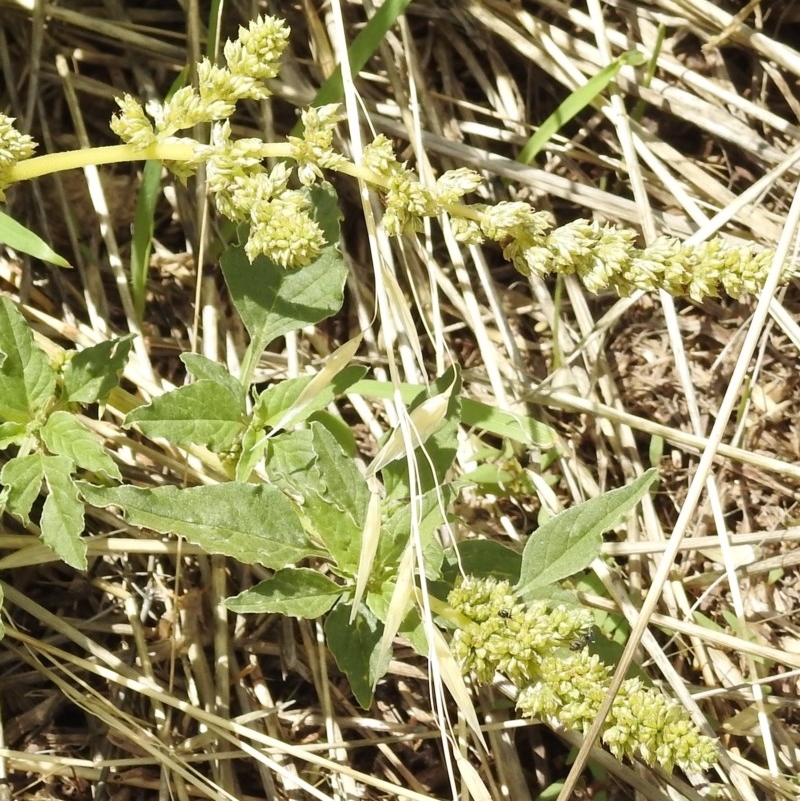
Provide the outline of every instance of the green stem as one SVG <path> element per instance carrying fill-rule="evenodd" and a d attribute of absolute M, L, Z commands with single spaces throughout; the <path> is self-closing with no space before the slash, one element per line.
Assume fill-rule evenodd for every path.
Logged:
<path fill-rule="evenodd" d="M 438 616 L 446 620 L 458 628 L 465 628 L 472 622 L 468 617 L 452 608 L 445 602 L 429 594 L 428 602 L 432 611 Z"/>
<path fill-rule="evenodd" d="M 52 153 L 20 161 L 9 169 L 7 175 L 10 183 L 33 179 L 53 173 L 95 165 L 151 160 L 160 161 L 187 162 L 196 158 L 196 150 L 200 145 L 194 140 L 186 138 L 158 141 L 145 148 L 139 148 L 126 144 Z M 346 161 L 338 167 L 338 171 L 383 188 L 387 183 L 382 177 L 364 168 Z M 293 158 L 293 149 L 290 143 L 265 143 L 262 152 L 262 158 Z"/>
<path fill-rule="evenodd" d="M 187 161 L 193 157 L 196 143 L 189 141 L 157 142 L 143 149 L 126 144 L 53 153 L 24 160 L 10 168 L 8 175 L 11 182 L 34 179 L 48 174 L 95 165 L 136 161 L 156 160 L 161 161 Z"/>
<path fill-rule="evenodd" d="M 252 340 L 247 347 L 241 365 L 240 382 L 246 391 L 252 381 L 261 351 L 255 353 Z"/>

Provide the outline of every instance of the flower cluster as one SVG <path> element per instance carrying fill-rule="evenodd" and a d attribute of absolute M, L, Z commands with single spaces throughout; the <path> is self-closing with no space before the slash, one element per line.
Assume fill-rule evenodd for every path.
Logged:
<path fill-rule="evenodd" d="M 238 40 L 225 42 L 224 51 L 227 66 L 223 67 L 211 63 L 208 58 L 203 58 L 197 67 L 198 89 L 190 86 L 182 87 L 165 103 L 148 105 L 151 120 L 136 100 L 128 94 L 117 100 L 121 112 L 111 120 L 111 128 L 123 141 L 138 148 L 143 148 L 172 136 L 177 132 L 201 123 L 228 119 L 233 113 L 237 102 L 243 99 L 264 100 L 271 94 L 264 82 L 278 75 L 281 57 L 288 41 L 289 29 L 279 18 L 261 16 L 252 21 L 247 28 L 240 27 Z"/>
<path fill-rule="evenodd" d="M 591 625 L 591 613 L 580 608 L 572 609 L 562 606 L 549 610 L 545 601 L 535 602 L 527 606 L 516 597 L 508 583 L 473 579 L 466 579 L 451 591 L 447 601 L 451 607 L 469 619 L 469 624 L 457 629 L 452 642 L 453 653 L 465 671 L 474 673 L 480 682 L 488 682 L 498 670 L 516 684 L 524 686 L 538 674 L 538 665 L 541 655 L 565 648 L 582 638 Z"/>
<path fill-rule="evenodd" d="M 516 706 L 525 715 L 536 716 L 569 729 L 585 732 L 589 729 L 605 696 L 611 677 L 612 670 L 581 644 L 591 624 L 591 613 L 584 609 L 561 606 L 549 609 L 545 602 L 522 603 L 508 583 L 487 579 L 466 578 L 448 595 L 448 602 L 464 623 L 453 634 L 452 651 L 464 671 L 473 673 L 480 682 L 489 682 L 497 671 L 505 675 L 520 690 Z M 638 756 L 649 765 L 658 764 L 670 771 L 675 765 L 687 770 L 707 769 L 716 762 L 717 752 L 714 740 L 700 733 L 684 707 L 636 679 L 625 680 L 615 699 L 602 731 L 602 740 L 617 758 Z"/>
<path fill-rule="evenodd" d="M 469 244 L 479 244 L 488 239 L 500 243 L 504 255 L 522 275 L 576 274 L 592 293 L 611 288 L 624 296 L 637 290 L 652 291 L 663 289 L 675 296 L 687 296 L 699 302 L 706 296 L 718 296 L 721 290 L 732 296 L 757 293 L 764 283 L 773 255 L 771 251 L 727 243 L 719 237 L 693 246 L 673 238 L 662 237 L 646 248 L 637 248 L 635 231 L 581 219 L 557 228 L 550 213 L 537 211 L 525 202 L 502 202 L 492 205 L 463 203 L 461 198 L 477 189 L 482 180 L 476 172 L 463 168 L 446 172 L 430 187 L 424 186 L 413 172 L 398 162 L 388 140 L 380 134 L 364 151 L 363 165 L 379 179 L 386 207 L 383 223 L 388 233 L 394 235 L 422 230 L 423 219 L 446 212 L 451 216 L 456 239 Z M 785 282 L 800 274 L 793 266 L 787 266 L 782 277 Z"/>
<path fill-rule="evenodd" d="M 251 260 L 263 254 L 284 267 L 302 267 L 317 258 L 326 242 L 313 216 L 306 189 L 324 177 L 323 170 L 341 171 L 363 179 L 380 193 L 386 206 L 382 222 L 390 236 L 422 231 L 425 218 L 449 214 L 455 236 L 464 243 L 498 242 L 505 256 L 523 275 L 575 274 L 592 292 L 613 289 L 621 294 L 662 289 L 698 301 L 723 291 L 732 296 L 758 292 L 764 282 L 773 253 L 714 239 L 694 246 L 664 236 L 645 248 L 638 248 L 636 232 L 582 219 L 557 228 L 551 215 L 522 202 L 468 203 L 463 199 L 477 190 L 483 180 L 477 172 L 466 168 L 451 169 L 427 184 L 397 158 L 390 141 L 381 134 L 365 147 L 361 164 L 353 164 L 333 147 L 335 127 L 342 118 L 337 104 L 308 109 L 302 114 L 303 135 L 276 144 L 254 139 L 232 140 L 228 119 L 241 99 L 261 100 L 271 95 L 265 82 L 277 75 L 290 32 L 278 17 L 259 16 L 224 45 L 225 67 L 204 59 L 197 66 L 197 87 L 181 87 L 168 101 L 143 108 L 130 94 L 116 100 L 120 108 L 110 127 L 135 151 L 149 150 L 147 158 L 160 158 L 181 180 L 190 177 L 200 163 L 207 163 L 208 184 L 220 212 L 234 221 L 250 225 L 246 253 Z M 0 116 L 0 192 L 12 182 L 14 165 L 32 154 L 33 142 L 13 129 L 11 118 Z M 210 143 L 205 145 L 175 134 L 201 123 L 211 123 Z M 784 269 L 784 281 L 800 274 L 792 264 Z M 282 161 L 270 171 L 262 164 L 266 157 Z M 296 162 L 296 173 L 285 160 Z"/>
<path fill-rule="evenodd" d="M 431 187 L 424 186 L 416 175 L 397 160 L 390 141 L 383 135 L 378 135 L 375 140 L 364 148 L 362 164 L 376 177 L 374 181 L 383 189 L 385 210 L 382 222 L 389 235 L 399 235 L 423 230 L 423 218 L 435 216 L 455 205 L 465 195 L 475 191 L 482 181 L 477 173 L 465 167 L 445 172 Z"/>
<path fill-rule="evenodd" d="M 284 267 L 293 267 L 310 263 L 326 245 L 323 231 L 311 216 L 311 205 L 307 190 L 289 188 L 292 170 L 285 162 L 280 162 L 269 171 L 262 165 L 263 143 L 256 139 L 231 140 L 228 121 L 214 125 L 211 146 L 196 148 L 197 159 L 207 159 L 207 181 L 219 211 L 234 222 L 249 224 L 249 235 L 244 249 L 250 261 L 263 254 Z"/>
<path fill-rule="evenodd" d="M 714 740 L 701 734 L 694 725 L 684 707 L 636 679 L 629 679 L 623 683 L 611 709 L 603 735 L 603 740 L 617 757 L 630 756 L 637 753 L 649 764 L 657 763 L 670 770 L 675 764 L 685 769 L 706 770 L 717 762 L 717 750 Z"/>
<path fill-rule="evenodd" d="M 283 267 L 303 266 L 318 256 L 325 244 L 323 232 L 311 215 L 310 199 L 304 190 L 289 188 L 293 170 L 282 161 L 268 172 L 261 162 L 269 154 L 264 142 L 258 139 L 232 139 L 228 119 L 241 99 L 265 99 L 270 93 L 264 82 L 276 76 L 290 31 L 281 20 L 271 17 L 260 17 L 245 28 L 240 28 L 238 40 L 225 42 L 224 51 L 227 67 L 216 66 L 205 58 L 198 66 L 198 89 L 183 87 L 163 106 L 150 110 L 153 121 L 130 95 L 118 100 L 121 111 L 112 121 L 112 128 L 126 142 L 140 148 L 169 139 L 178 131 L 202 122 L 212 122 L 210 144 L 203 145 L 193 142 L 192 157 L 182 164 L 172 162 L 167 165 L 184 180 L 204 161 L 208 185 L 220 213 L 237 223 L 247 223 L 250 230 L 244 250 L 250 261 L 263 254 Z M 298 163 L 300 183 L 307 187 L 322 175 L 321 168 L 337 168 L 344 159 L 332 150 L 333 130 L 339 119 L 336 105 L 309 110 L 302 115 L 306 134 L 301 138 L 290 137 L 288 154 Z"/>
<path fill-rule="evenodd" d="M 318 107 L 311 107 L 304 111 L 301 117 L 303 126 L 303 137 L 288 136 L 287 140 L 292 148 L 292 158 L 298 163 L 298 178 L 303 185 L 309 186 L 323 177 L 322 169 L 338 169 L 346 160 L 344 156 L 334 151 L 332 145 L 335 127 L 343 118 L 340 112 L 339 104 L 330 104 Z"/>
<path fill-rule="evenodd" d="M 20 133 L 13 125 L 15 119 L 0 113 L 0 201 L 4 200 L 4 191 L 12 182 L 8 177 L 8 170 L 19 161 L 30 158 L 35 149 L 35 142 L 29 135 Z"/>
<path fill-rule="evenodd" d="M 589 290 L 595 293 L 610 287 L 625 296 L 636 290 L 651 291 L 662 289 L 675 296 L 687 296 L 699 302 L 706 296 L 718 296 L 722 290 L 732 297 L 757 293 L 764 284 L 773 255 L 769 250 L 758 251 L 752 246 L 731 244 L 718 237 L 692 246 L 670 237 L 661 237 L 643 250 L 635 246 L 636 234 L 632 231 L 585 220 L 578 220 L 553 230 L 530 247 L 520 247 L 517 239 L 510 239 L 503 252 L 523 274 L 545 275 L 552 272 L 578 275 Z M 795 268 L 787 265 L 782 276 L 785 282 L 799 274 Z"/>

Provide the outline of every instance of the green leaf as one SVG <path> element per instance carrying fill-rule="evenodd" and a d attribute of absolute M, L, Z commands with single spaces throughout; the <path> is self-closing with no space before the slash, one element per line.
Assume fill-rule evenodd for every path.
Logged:
<path fill-rule="evenodd" d="M 268 445 L 268 441 L 264 435 L 263 429 L 251 419 L 242 435 L 240 443 L 240 454 L 235 469 L 235 480 L 241 482 L 247 482 L 261 459 Z"/>
<path fill-rule="evenodd" d="M 346 455 L 351 458 L 355 458 L 358 453 L 358 446 L 353 428 L 344 420 L 340 417 L 331 413 L 326 410 L 320 410 L 309 416 L 308 421 L 320 424 L 332 434 Z"/>
<path fill-rule="evenodd" d="M 55 373 L 42 349 L 35 343 L 31 330 L 16 306 L 9 298 L 0 297 L 0 350 L 5 356 L 0 365 L 0 420 L 24 424 L 34 419 L 39 411 L 53 397 L 55 390 Z"/>
<path fill-rule="evenodd" d="M 150 267 L 150 259 L 163 166 L 162 161 L 148 160 L 144 166 L 137 196 L 135 214 L 132 229 L 130 256 L 130 281 L 137 321 L 141 323 L 144 313 L 148 272 Z M 169 100 L 177 90 L 186 85 L 190 70 L 187 64 L 176 76 L 165 95 L 165 101 Z M 206 43 L 213 62 L 215 49 L 218 43 L 215 39 L 209 38 Z M 211 11 L 212 19 L 215 12 Z"/>
<path fill-rule="evenodd" d="M 229 248 L 221 257 L 220 262 L 231 297 L 251 338 L 247 358 L 242 371 L 244 385 L 248 385 L 255 363 L 267 344 L 285 333 L 322 320 L 334 314 L 342 306 L 344 284 L 348 271 L 336 246 L 338 233 L 330 239 L 331 243 L 313 263 L 302 268 L 286 269 L 262 256 L 250 263 L 241 246 Z M 311 192 L 315 204 L 316 216 L 324 229 L 338 230 L 338 225 L 331 225 L 331 200 L 322 188 L 316 187 Z"/>
<path fill-rule="evenodd" d="M 256 397 L 253 412 L 254 422 L 262 428 L 272 427 L 292 406 L 297 398 L 314 377 L 312 375 L 298 378 L 281 380 L 259 393 Z"/>
<path fill-rule="evenodd" d="M 411 607 L 406 615 L 397 631 L 397 635 L 408 641 L 414 650 L 420 655 L 427 656 L 429 652 L 426 632 L 417 607 Z M 390 580 L 382 583 L 379 592 L 371 592 L 367 594 L 366 605 L 377 617 L 380 621 L 385 623 L 395 588 L 394 582 Z"/>
<path fill-rule="evenodd" d="M 0 616 L 0 639 L 4 638 L 5 632 L 5 627 Z M 0 585 L 0 609 L 2 609 L 4 598 L 2 587 Z"/>
<path fill-rule="evenodd" d="M 538 528 L 530 538 L 523 552 L 520 578 L 516 588 L 523 599 L 536 590 L 585 569 L 601 552 L 602 534 L 623 520 L 638 503 L 658 477 L 655 469 L 647 471 L 630 485 L 609 492 L 561 512 Z"/>
<path fill-rule="evenodd" d="M 49 451 L 53 454 L 66 456 L 77 466 L 92 472 L 101 473 L 121 481 L 122 477 L 117 465 L 90 432 L 71 414 L 65 411 L 55 411 L 39 431 L 43 441 Z"/>
<path fill-rule="evenodd" d="M 509 493 L 503 493 L 503 488 L 513 482 L 517 476 L 496 464 L 482 464 L 469 472 L 461 476 L 462 481 L 476 484 L 480 486 L 484 489 L 492 489 L 497 495 L 502 493 L 505 497 Z"/>
<path fill-rule="evenodd" d="M 134 424 L 148 437 L 162 437 L 177 445 L 197 444 L 204 445 L 216 452 L 230 450 L 237 437 L 245 430 L 243 399 L 241 393 L 235 394 L 226 386 L 206 379 L 202 379 L 192 384 L 178 388 L 153 399 L 150 404 L 135 409 L 126 416 L 123 426 L 127 428 Z"/>
<path fill-rule="evenodd" d="M 432 384 L 430 390 L 421 392 L 409 406 L 411 412 L 430 397 L 435 398 L 452 386 L 452 392 L 443 419 L 436 430 L 426 438 L 423 444 L 415 449 L 416 468 L 418 476 L 419 487 L 423 493 L 442 485 L 446 482 L 446 478 L 455 458 L 458 444 L 457 432 L 460 421 L 461 406 L 460 389 L 461 384 L 460 375 L 456 375 L 454 384 L 453 368 L 447 371 Z M 382 471 L 388 497 L 394 499 L 411 497 L 412 490 L 408 469 L 408 459 L 402 458 L 394 461 L 385 466 Z M 412 493 L 416 494 L 419 490 L 415 486 Z"/>
<path fill-rule="evenodd" d="M 468 540 L 458 544 L 457 550 L 452 548 L 447 550 L 445 556 L 447 565 L 443 571 L 443 577 L 453 584 L 458 576 L 463 573 L 481 578 L 491 578 L 516 584 L 519 580 L 522 559 L 521 554 L 493 540 Z"/>
<path fill-rule="evenodd" d="M 427 656 L 429 652 L 428 643 L 428 638 L 417 608 L 412 606 L 404 618 L 397 631 L 397 636 L 407 640 L 410 646 L 421 656 Z M 385 581 L 380 587 L 379 592 L 368 592 L 366 604 L 381 622 L 385 624 L 395 587 L 394 581 Z"/>
<path fill-rule="evenodd" d="M 75 353 L 63 369 L 64 393 L 65 401 L 85 404 L 97 402 L 102 403 L 106 401 L 111 390 L 118 385 L 120 376 L 128 360 L 129 354 L 132 348 L 135 335 L 130 334 L 102 342 Z"/>
<path fill-rule="evenodd" d="M 558 440 L 556 433 L 552 427 L 532 417 L 510 413 L 496 408 L 488 404 L 465 398 L 462 401 L 462 422 L 468 426 L 475 426 L 489 432 L 527 445 L 545 449 L 554 447 Z"/>
<path fill-rule="evenodd" d="M 155 224 L 156 207 L 161 187 L 161 175 L 164 167 L 160 161 L 150 160 L 145 163 L 137 197 L 135 214 L 132 229 L 130 257 L 130 272 L 131 292 L 138 321 L 141 323 L 144 314 L 147 278 L 150 265 L 150 257 Z"/>
<path fill-rule="evenodd" d="M 353 76 L 358 73 L 377 49 L 388 31 L 403 13 L 412 0 L 385 0 L 357 36 L 348 49 L 348 59 Z M 317 92 L 310 105 L 317 107 L 326 104 L 340 101 L 343 96 L 343 91 L 341 67 L 337 67 Z M 301 136 L 303 128 L 296 126 L 291 135 Z"/>
<path fill-rule="evenodd" d="M 320 473 L 326 488 L 320 493 L 323 500 L 348 515 L 359 528 L 364 524 L 369 497 L 369 491 L 364 478 L 353 460 L 347 457 L 334 437 L 325 427 L 317 423 L 311 423 L 310 428 L 312 435 L 312 443 L 316 456 L 316 466 Z"/>
<path fill-rule="evenodd" d="M 245 391 L 240 382 L 222 365 L 200 354 L 187 352 L 181 354 L 180 358 L 194 379 L 199 380 L 204 379 L 215 382 L 223 386 L 233 395 L 241 397 L 241 405 L 244 410 Z"/>
<path fill-rule="evenodd" d="M 0 212 L 0 243 L 7 245 L 17 251 L 25 253 L 33 257 L 53 264 L 57 266 L 67 268 L 71 266 L 68 261 L 56 253 L 37 235 L 5 213 Z"/>
<path fill-rule="evenodd" d="M 330 245 L 337 245 L 340 237 L 340 223 L 343 218 L 342 212 L 338 204 L 338 198 L 335 188 L 329 182 L 321 181 L 307 189 L 312 203 L 313 217 L 322 230 L 326 241 Z"/>
<path fill-rule="evenodd" d="M 265 428 L 274 426 L 287 414 L 303 391 L 314 378 L 311 376 L 294 379 L 283 380 L 258 395 L 253 413 L 259 424 Z M 316 395 L 311 401 L 307 402 L 297 416 L 293 415 L 284 423 L 285 428 L 303 421 L 315 412 L 325 408 L 337 397 L 342 395 L 367 372 L 367 368 L 353 365 L 345 368 L 335 375 L 325 388 Z"/>
<path fill-rule="evenodd" d="M 531 417 L 517 415 L 497 409 L 485 403 L 464 398 L 461 401 L 461 417 L 464 425 L 477 427 L 487 432 L 530 446 L 542 448 L 553 448 L 557 441 L 557 436 L 551 427 Z M 351 393 L 373 398 L 392 399 L 395 395 L 395 389 L 391 383 L 368 379 L 361 379 L 350 389 Z M 420 389 L 419 385 L 401 384 L 396 388 L 403 401 L 409 403 L 419 395 Z"/>
<path fill-rule="evenodd" d="M 378 664 L 378 654 L 382 633 L 382 626 L 374 614 L 366 606 L 359 607 L 359 613 L 353 623 L 349 623 L 351 611 L 350 605 L 339 602 L 325 620 L 324 629 L 328 646 L 340 670 L 346 675 L 358 703 L 366 710 L 371 705 L 373 697 L 373 687 L 378 678 L 384 674 L 388 666 L 388 658 L 384 664 Z"/>
<path fill-rule="evenodd" d="M 65 563 L 79 570 L 85 570 L 87 566 L 86 551 L 86 544 L 81 535 L 84 530 L 84 506 L 79 497 L 77 488 L 72 475 L 72 461 L 64 456 L 42 456 L 42 463 L 44 478 L 48 491 L 43 508 L 40 523 L 42 541 L 52 549 Z"/>
<path fill-rule="evenodd" d="M 0 482 L 3 486 L 3 496 L 6 510 L 20 518 L 26 526 L 30 522 L 29 517 L 32 506 L 41 491 L 43 475 L 42 454 L 34 453 L 25 456 L 13 458 L 6 463 L 0 471 Z"/>
<path fill-rule="evenodd" d="M 539 127 L 535 134 L 531 137 L 517 158 L 522 164 L 530 164 L 547 143 L 561 128 L 601 94 L 625 65 L 641 65 L 646 61 L 643 54 L 636 50 L 625 52 L 571 93 Z"/>
<path fill-rule="evenodd" d="M 312 423 L 309 429 L 282 434 L 269 441 L 267 463 L 270 479 L 288 491 L 304 498 L 301 511 L 314 534 L 322 542 L 341 569 L 352 573 L 357 567 L 362 533 L 369 496 L 365 480 L 352 459 L 346 456 L 331 433 L 318 423 Z"/>
<path fill-rule="evenodd" d="M 20 423 L 8 422 L 6 423 L 0 423 L 0 450 L 6 449 L 12 445 L 21 445 L 27 435 L 27 431 L 26 426 Z"/>
<path fill-rule="evenodd" d="M 278 435 L 268 441 L 268 449 L 267 464 L 270 481 L 290 493 L 304 496 L 307 489 L 319 492 L 324 492 L 324 483 L 315 464 L 316 456 L 313 448 L 312 433 L 309 428 Z"/>
<path fill-rule="evenodd" d="M 244 563 L 260 563 L 275 570 L 312 555 L 319 555 L 319 551 L 310 545 L 292 502 L 275 486 L 232 483 L 181 489 L 171 486 L 143 489 L 129 486 L 113 487 L 99 487 L 83 482 L 77 482 L 86 501 L 98 507 L 119 506 L 129 523 L 163 533 L 174 533 L 203 548 L 209 553 L 233 557 Z"/>
<path fill-rule="evenodd" d="M 455 497 L 456 491 L 449 483 L 431 490 L 421 497 L 418 510 L 419 518 L 419 532 L 421 537 L 426 575 L 430 578 L 438 578 L 444 556 L 444 552 L 438 539 L 435 535 L 438 527 L 444 523 L 447 510 Z M 390 566 L 398 562 L 409 541 L 413 511 L 411 503 L 406 500 L 396 504 L 396 508 L 384 523 L 376 559 L 376 566 Z"/>
<path fill-rule="evenodd" d="M 316 619 L 329 611 L 342 594 L 343 588 L 324 576 L 319 571 L 306 568 L 287 568 L 277 572 L 270 578 L 249 589 L 225 601 L 226 607 L 236 613 L 273 613 L 308 619 Z"/>

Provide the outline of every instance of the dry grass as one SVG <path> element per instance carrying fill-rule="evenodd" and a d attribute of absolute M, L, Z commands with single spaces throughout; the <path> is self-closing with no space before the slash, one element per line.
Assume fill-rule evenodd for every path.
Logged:
<path fill-rule="evenodd" d="M 367 225 L 355 188 L 342 183 L 345 255 L 352 269 L 346 313 L 315 331 L 301 331 L 261 361 L 260 381 L 305 372 L 360 328 L 375 375 L 418 382 L 455 358 L 466 368 L 465 392 L 502 408 L 536 414 L 554 424 L 560 436 L 555 488 L 528 467 L 535 493 L 511 499 L 475 498 L 470 514 L 481 533 L 520 543 L 533 530 L 538 511 L 563 507 L 629 482 L 654 462 L 662 475 L 660 490 L 607 546 L 586 602 L 629 619 L 647 673 L 714 723 L 725 757 L 710 776 L 668 776 L 637 766 L 634 771 L 597 751 L 573 798 L 701 798 L 713 789 L 734 801 L 797 798 L 800 752 L 797 498 L 800 490 L 797 286 L 789 286 L 757 308 L 755 299 L 718 299 L 699 305 L 666 297 L 590 296 L 576 280 L 523 280 L 492 248 L 463 250 L 444 228 L 414 242 L 384 243 L 382 232 Z M 220 600 L 249 585 L 260 573 L 128 527 L 104 511 L 89 518 L 91 571 L 81 576 L 55 562 L 31 531 L 6 518 L 1 540 L 7 634 L 0 653 L 2 798 L 440 798 L 451 793 L 425 662 L 400 645 L 371 710 L 356 708 L 314 625 L 285 619 L 230 618 Z M 661 233 L 702 238 L 716 231 L 771 247 L 794 238 L 790 209 L 800 171 L 800 51 L 800 16 L 792 3 L 655 0 L 643 3 L 479 0 L 445 4 L 416 0 L 356 82 L 364 123 L 388 135 L 424 175 L 464 164 L 484 171 L 488 201 L 515 196 L 552 210 L 561 223 L 582 215 L 634 226 L 646 241 Z M 206 49 L 196 5 L 107 2 L 91 7 L 0 0 L 0 107 L 19 118 L 46 150 L 109 143 L 114 95 L 163 96 L 181 67 Z M 127 165 L 18 188 L 8 210 L 50 239 L 79 269 L 68 274 L 7 257 L 0 259 L 1 289 L 21 298 L 44 343 L 66 347 L 96 342 L 111 333 L 137 332 L 124 277 L 137 177 Z M 183 379 L 177 354 L 192 349 L 235 367 L 244 343 L 208 249 L 216 222 L 193 189 L 169 186 L 159 210 L 144 335 L 125 376 L 127 389 L 151 395 Z M 336 62 L 344 32 L 352 40 L 372 3 L 343 5 L 344 31 L 327 5 L 305 1 L 279 5 L 295 34 L 271 104 L 253 105 L 237 121 L 241 134 L 282 137 Z M 500 694 L 486 691 L 476 698 L 492 753 L 462 744 L 493 798 L 525 801 L 566 778 L 570 737 L 515 718 Z M 658 55 L 647 87 L 641 70 L 624 69 L 614 91 L 562 130 L 533 168 L 513 161 L 532 130 L 576 87 L 625 49 Z M 178 451 L 126 441 L 112 407 L 95 430 L 117 449 L 129 479 L 184 483 L 214 480 Z M 396 298 L 372 280 L 376 247 L 412 308 L 417 331 L 408 331 Z M 367 441 L 390 425 L 384 408 L 356 406 Z M 256 11 L 243 1 L 224 6 L 223 36 Z M 644 633 L 634 627 L 647 592 L 657 604 Z M 341 145 L 358 153 L 353 109 Z M 749 331 L 758 347 L 752 363 L 739 354 Z M 735 416 L 715 426 L 733 401 Z M 672 569 L 656 573 L 665 551 Z"/>

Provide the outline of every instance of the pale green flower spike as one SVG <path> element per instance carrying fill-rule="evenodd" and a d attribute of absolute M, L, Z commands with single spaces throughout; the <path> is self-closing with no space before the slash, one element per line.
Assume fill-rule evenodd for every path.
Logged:
<path fill-rule="evenodd" d="M 116 98 L 116 102 L 120 109 L 120 114 L 111 117 L 110 128 L 120 139 L 138 149 L 143 149 L 156 142 L 156 134 L 152 122 L 148 117 L 141 105 L 130 94 L 126 94 L 121 98 Z"/>
<path fill-rule="evenodd" d="M 668 237 L 661 237 L 648 247 L 641 250 L 634 245 L 636 234 L 632 231 L 585 220 L 578 220 L 544 234 L 530 226 L 522 232 L 527 236 L 527 243 L 510 231 L 503 253 L 522 274 L 544 276 L 550 273 L 577 274 L 589 290 L 595 293 L 610 288 L 625 296 L 637 290 L 652 291 L 663 289 L 675 296 L 687 296 L 699 302 L 708 296 L 718 296 L 722 290 L 735 298 L 744 293 L 755 294 L 763 286 L 773 255 L 771 250 L 758 251 L 754 246 L 730 244 L 719 237 L 693 246 Z M 795 266 L 787 265 L 782 276 L 784 282 L 800 275 Z M 491 236 L 501 242 L 503 237 Z"/>
<path fill-rule="evenodd" d="M 515 683 L 525 684 L 538 674 L 541 657 L 560 648 L 569 649 L 572 643 L 582 638 L 591 626 L 591 613 L 584 609 L 561 606 L 548 610 L 545 600 L 527 605 L 518 599 L 508 583 L 467 578 L 450 593 L 448 600 L 450 606 L 470 620 L 470 624 L 456 629 L 452 644 L 453 653 L 467 672 L 473 672 L 482 681 L 489 681 L 499 670 Z"/>
<path fill-rule="evenodd" d="M 320 253 L 325 244 L 324 233 L 310 215 L 311 208 L 309 199 L 304 193 L 294 190 L 287 190 L 272 199 L 254 204 L 251 209 L 251 232 L 245 247 L 246 256 L 252 261 L 262 253 L 285 268 L 308 263 Z"/>
<path fill-rule="evenodd" d="M 240 27 L 238 40 L 225 42 L 224 51 L 227 67 L 215 66 L 205 57 L 198 65 L 198 90 L 188 85 L 178 89 L 168 101 L 148 108 L 154 121 L 151 125 L 142 107 L 129 95 L 116 99 L 121 111 L 111 122 L 112 130 L 124 141 L 142 149 L 156 141 L 162 141 L 180 131 L 201 123 L 226 119 L 233 114 L 236 102 L 242 99 L 264 100 L 271 94 L 264 82 L 277 75 L 282 54 L 288 41 L 289 29 L 281 19 L 261 16 L 251 22 L 248 28 Z"/>
<path fill-rule="evenodd" d="M 520 690 L 516 706 L 525 715 L 539 717 L 553 724 L 585 733 L 590 727 L 604 698 L 613 671 L 585 647 L 573 650 L 590 628 L 592 617 L 588 610 L 558 606 L 550 610 L 544 601 L 526 604 L 516 597 L 508 582 L 467 577 L 450 592 L 448 602 L 462 622 L 453 635 L 451 649 L 465 673 L 472 673 L 481 682 L 490 682 L 496 671 L 504 674 Z M 657 690 L 635 679 L 625 681 L 614 701 L 601 735 L 603 743 L 620 759 L 638 757 L 651 766 L 657 764 L 669 771 L 676 765 L 685 770 L 706 770 L 717 761 L 717 748 L 714 740 L 700 733 L 686 709 Z"/>
<path fill-rule="evenodd" d="M 317 258 L 325 244 L 306 197 L 291 185 L 308 187 L 324 178 L 324 170 L 340 171 L 368 182 L 382 195 L 386 207 L 382 222 L 387 233 L 395 236 L 424 230 L 424 219 L 448 213 L 457 240 L 476 245 L 488 239 L 499 243 L 505 256 L 523 275 L 576 274 L 592 293 L 610 289 L 624 295 L 637 291 L 666 291 L 698 301 L 723 291 L 732 296 L 757 293 L 763 285 L 773 252 L 727 243 L 719 238 L 693 246 L 664 236 L 645 249 L 637 248 L 635 232 L 581 219 L 557 228 L 551 215 L 522 202 L 464 203 L 463 198 L 479 189 L 481 176 L 466 167 L 444 172 L 433 185 L 423 184 L 411 169 L 399 162 L 389 139 L 382 134 L 365 147 L 361 164 L 355 165 L 333 149 L 335 127 L 343 118 L 337 104 L 304 110 L 302 137 L 288 137 L 286 143 L 269 143 L 256 139 L 232 140 L 228 119 L 241 99 L 263 100 L 271 95 L 265 82 L 277 76 L 290 31 L 281 19 L 261 15 L 224 45 L 225 67 L 202 59 L 197 68 L 199 88 L 182 87 L 165 103 L 148 104 L 147 111 L 129 94 L 117 99 L 120 110 L 111 120 L 112 130 L 129 146 L 161 161 L 183 181 L 192 175 L 200 163 L 207 163 L 207 182 L 219 212 L 237 223 L 249 223 L 250 232 L 245 251 L 251 260 L 263 254 L 286 267 L 302 267 Z M 0 115 L 0 193 L 15 180 L 46 173 L 46 167 L 14 174 L 15 165 L 33 154 L 33 140 L 14 130 L 11 119 Z M 200 123 L 211 123 L 211 140 L 208 146 L 177 134 Z M 262 164 L 267 157 L 283 163 L 268 172 Z M 800 275 L 794 266 L 786 266 L 784 281 Z M 284 163 L 287 158 L 296 162 L 296 172 Z M 133 158 L 137 154 L 121 153 L 119 159 Z"/>
<path fill-rule="evenodd" d="M 0 201 L 4 200 L 4 190 L 12 183 L 7 174 L 9 169 L 17 162 L 31 157 L 35 150 L 36 144 L 31 137 L 18 131 L 13 125 L 15 119 L 0 113 Z"/>
<path fill-rule="evenodd" d="M 238 40 L 225 42 L 224 55 L 229 69 L 236 76 L 243 79 L 249 79 L 263 83 L 277 76 L 283 52 L 287 46 L 290 30 L 283 20 L 275 17 L 259 16 L 249 24 L 247 28 L 240 26 Z"/>
<path fill-rule="evenodd" d="M 304 129 L 302 138 L 290 136 L 286 138 L 292 146 L 292 156 L 298 165 L 298 177 L 302 184 L 307 186 L 324 177 L 321 169 L 337 169 L 345 160 L 344 156 L 333 151 L 332 144 L 335 127 L 344 117 L 340 112 L 340 104 L 330 104 L 325 106 L 308 108 L 302 113 L 301 118 Z"/>
<path fill-rule="evenodd" d="M 376 175 L 387 178 L 396 170 L 401 169 L 390 141 L 385 135 L 379 134 L 372 142 L 367 144 L 363 149 L 362 162 L 363 166 Z"/>

